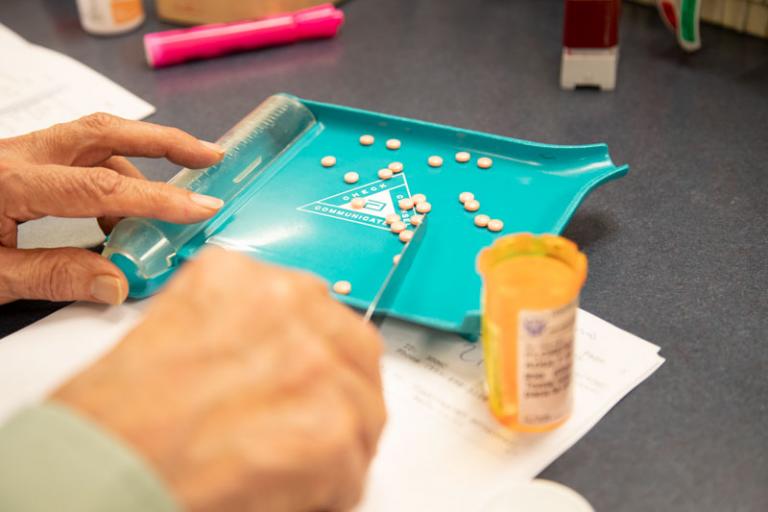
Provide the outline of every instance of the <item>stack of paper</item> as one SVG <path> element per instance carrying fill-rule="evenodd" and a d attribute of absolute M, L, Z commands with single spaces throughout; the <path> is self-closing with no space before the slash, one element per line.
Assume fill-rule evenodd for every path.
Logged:
<path fill-rule="evenodd" d="M 458 337 L 396 321 L 386 321 L 382 330 L 388 345 L 382 366 L 389 421 L 372 469 L 368 490 L 360 511 L 425 510 L 456 511 L 476 510 L 511 482 L 533 478 L 595 425 L 619 400 L 663 363 L 659 348 L 580 310 L 576 346 L 574 415 L 566 424 L 552 433 L 532 435 L 514 434 L 500 427 L 488 413 L 484 399 L 481 347 Z M 0 423 L 21 406 L 40 400 L 68 377 L 106 352 L 139 320 L 147 301 L 108 309 L 78 303 L 0 341 Z"/>
<path fill-rule="evenodd" d="M 53 124 L 72 120 L 94 112 L 105 112 L 131 119 L 141 119 L 155 112 L 154 107 L 88 67 L 67 56 L 43 47 L 30 44 L 0 23 L 0 125 L 0 138 L 9 137 L 48 127 Z"/>

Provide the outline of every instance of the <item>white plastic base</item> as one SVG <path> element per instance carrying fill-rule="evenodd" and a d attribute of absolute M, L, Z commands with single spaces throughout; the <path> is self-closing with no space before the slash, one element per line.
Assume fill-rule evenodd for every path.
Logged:
<path fill-rule="evenodd" d="M 578 86 L 595 86 L 605 91 L 615 90 L 616 76 L 619 52 L 618 46 L 605 49 L 585 49 L 563 48 L 561 64 L 560 84 L 562 89 L 571 90 Z"/>

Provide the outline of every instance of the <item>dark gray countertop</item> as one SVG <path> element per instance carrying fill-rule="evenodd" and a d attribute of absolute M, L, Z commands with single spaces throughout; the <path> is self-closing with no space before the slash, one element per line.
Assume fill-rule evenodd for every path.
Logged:
<path fill-rule="evenodd" d="M 207 139 L 215 139 L 269 94 L 282 90 L 305 97 L 559 145 L 607 141 L 615 162 L 631 164 L 630 175 L 599 189 L 584 202 L 565 234 L 584 246 L 590 258 L 590 278 L 582 297 L 583 308 L 662 347 L 667 363 L 621 403 L 582 440 L 541 475 L 576 488 L 600 511 L 768 511 L 768 161 L 768 42 L 704 25 L 704 50 L 694 55 L 681 54 L 654 10 L 627 3 L 623 12 L 618 88 L 613 94 L 590 91 L 562 92 L 558 86 L 563 1 L 357 0 L 346 4 L 347 23 L 336 40 L 307 43 L 153 71 L 144 65 L 140 33 L 167 27 L 151 19 L 138 33 L 111 39 L 88 37 L 79 28 L 72 0 L 1 0 L 0 21 L 33 42 L 54 48 L 87 64 L 158 106 L 152 121 L 174 125 Z M 0 337 L 52 312 L 54 305 L 22 302 L 0 308 Z M 168 178 L 175 170 L 170 164 L 140 163 L 152 178 Z"/>

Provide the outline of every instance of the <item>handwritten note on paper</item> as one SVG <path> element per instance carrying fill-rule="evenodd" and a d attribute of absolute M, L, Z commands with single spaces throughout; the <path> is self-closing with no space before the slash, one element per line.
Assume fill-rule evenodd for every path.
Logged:
<path fill-rule="evenodd" d="M 559 430 L 546 434 L 516 434 L 502 428 L 489 414 L 484 400 L 481 346 L 444 333 L 388 319 L 382 329 L 388 346 L 381 367 L 389 420 L 371 470 L 367 492 L 359 512 L 403 510 L 439 510 L 443 512 L 475 510 L 512 481 L 531 479 L 582 437 L 617 402 L 663 363 L 657 347 L 580 310 L 576 351 L 574 414 Z M 22 406 L 39 401 L 63 381 L 110 349 L 140 318 L 149 301 L 110 308 L 76 303 L 0 341 L 0 423 Z"/>
<path fill-rule="evenodd" d="M 88 67 L 69 57 L 49 49 L 28 43 L 4 26 L 0 25 L 0 124 L 0 138 L 9 137 L 44 128 L 56 123 L 72 120 L 94 112 L 105 112 L 131 119 L 142 119 L 155 111 L 154 107 Z"/>

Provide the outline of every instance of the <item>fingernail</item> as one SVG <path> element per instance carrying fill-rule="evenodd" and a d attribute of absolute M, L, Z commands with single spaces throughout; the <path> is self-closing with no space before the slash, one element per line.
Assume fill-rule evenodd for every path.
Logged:
<path fill-rule="evenodd" d="M 201 140 L 201 144 L 207 148 L 220 154 L 224 154 L 225 153 L 225 149 L 221 146 L 215 143 L 210 142 Z"/>
<path fill-rule="evenodd" d="M 224 202 L 220 199 L 215 197 L 193 193 L 190 196 L 192 201 L 206 208 L 217 210 L 223 206 Z"/>
<path fill-rule="evenodd" d="M 93 298 L 99 302 L 115 305 L 122 303 L 125 299 L 125 293 L 123 289 L 122 281 L 116 277 L 109 275 L 97 276 L 92 282 L 91 287 L 91 293 Z"/>

